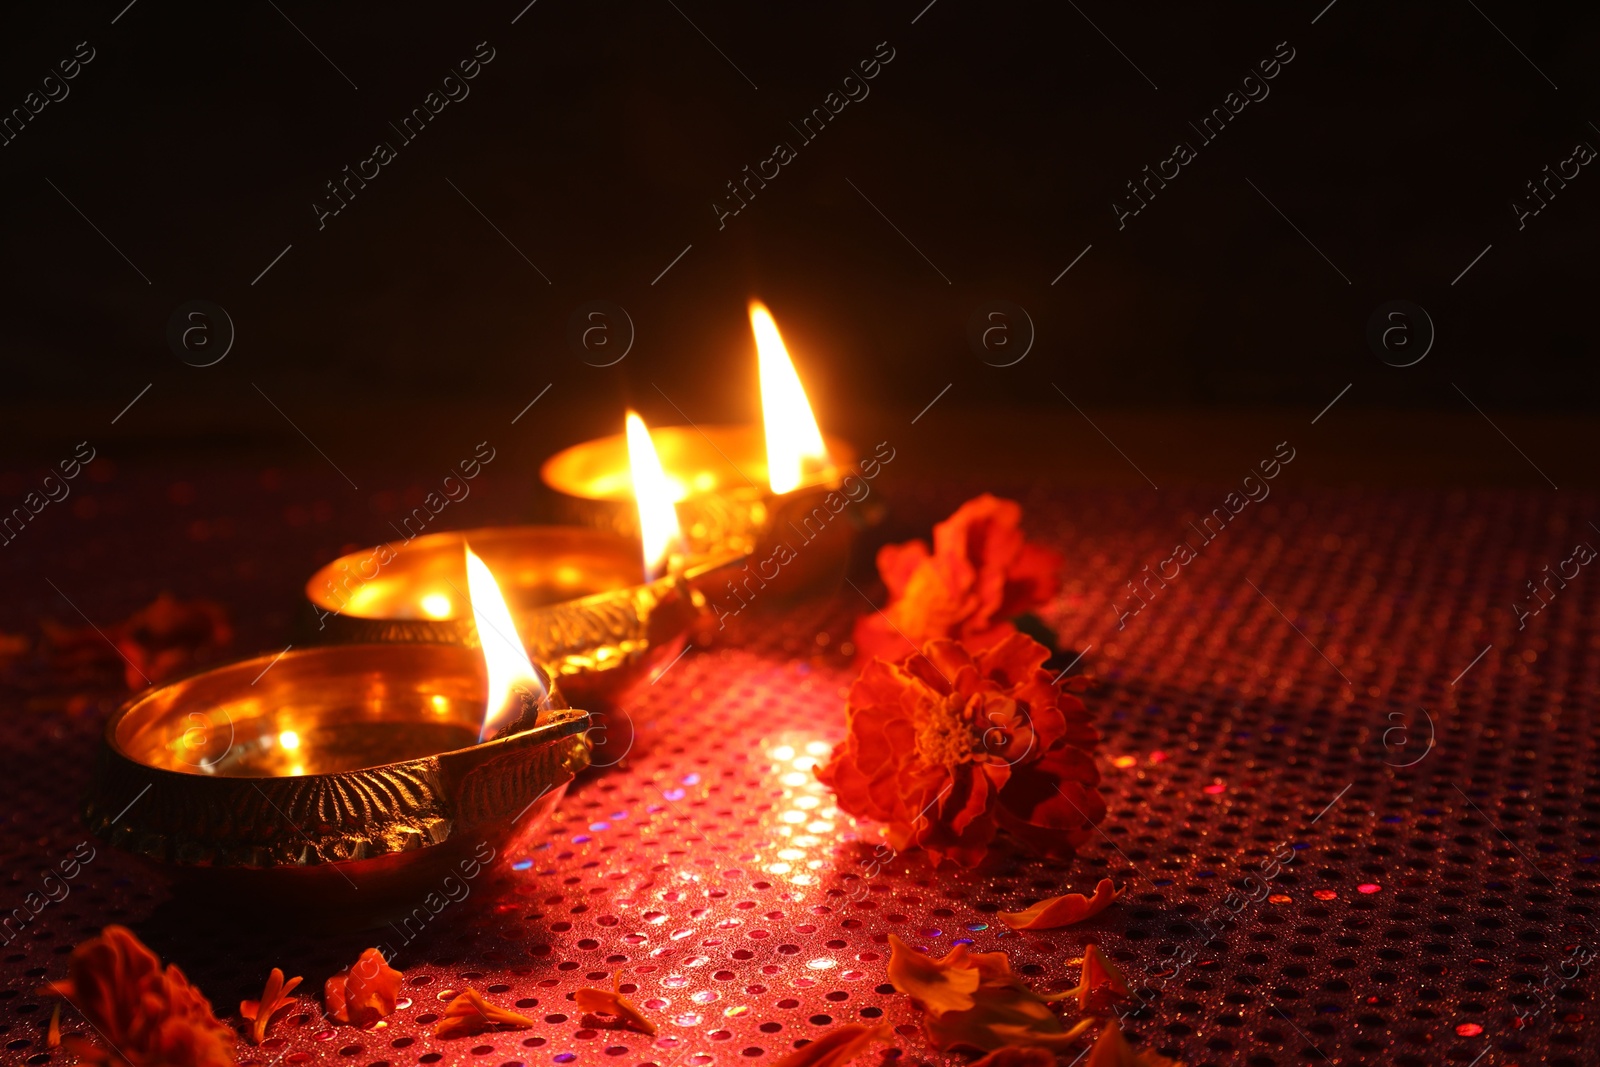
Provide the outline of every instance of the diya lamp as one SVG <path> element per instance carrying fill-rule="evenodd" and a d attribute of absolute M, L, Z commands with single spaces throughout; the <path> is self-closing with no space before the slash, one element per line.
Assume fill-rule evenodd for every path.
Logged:
<path fill-rule="evenodd" d="M 85 813 L 90 830 L 108 843 L 163 865 L 194 889 L 224 900 L 247 899 L 277 910 L 382 918 L 384 908 L 408 903 L 466 864 L 486 862 L 547 818 L 588 758 L 589 713 L 572 709 L 547 674 L 529 662 L 489 568 L 468 550 L 465 566 L 480 648 L 443 644 L 356 644 L 297 649 L 227 665 L 145 692 L 117 711 L 107 724 Z"/>
<path fill-rule="evenodd" d="M 717 589 L 708 589 L 716 629 L 749 607 L 766 620 L 832 594 L 845 572 L 854 535 L 866 512 L 833 507 L 857 457 L 850 443 L 821 433 L 803 386 L 771 314 L 763 304 L 753 301 L 748 308 L 757 351 L 762 413 L 761 424 L 666 426 L 650 430 L 691 551 L 750 557 L 741 570 L 723 574 Z M 540 474 L 564 517 L 626 534 L 636 528 L 627 501 L 627 441 L 621 434 L 585 442 L 557 453 L 543 464 Z"/>
<path fill-rule="evenodd" d="M 509 526 L 427 535 L 347 554 L 320 569 L 307 583 L 303 631 L 310 640 L 339 643 L 445 643 L 475 647 L 482 633 L 469 614 L 461 545 L 469 542 L 505 588 L 515 626 L 533 661 L 549 671 L 567 697 L 597 712 L 615 705 L 632 686 L 678 657 L 699 617 L 709 610 L 703 588 L 740 560 L 736 552 L 689 554 L 680 530 L 670 488 L 643 421 L 631 411 L 626 417 L 624 482 L 635 514 L 632 536 L 588 526 Z"/>

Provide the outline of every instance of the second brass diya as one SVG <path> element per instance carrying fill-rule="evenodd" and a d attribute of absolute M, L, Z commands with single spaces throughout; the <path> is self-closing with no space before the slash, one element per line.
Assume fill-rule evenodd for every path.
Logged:
<path fill-rule="evenodd" d="M 567 697 L 596 711 L 614 704 L 631 686 L 676 658 L 708 607 L 702 589 L 738 558 L 731 553 L 695 558 L 674 574 L 645 583 L 639 541 L 621 534 L 580 526 L 505 526 L 427 535 L 346 555 L 315 572 L 304 589 L 309 609 L 302 629 L 310 639 L 338 643 L 440 642 L 476 648 L 479 641 L 466 585 L 463 543 L 468 544 L 494 574 L 531 659 L 550 673 Z"/>
<path fill-rule="evenodd" d="M 148 691 L 121 708 L 107 725 L 85 814 L 89 829 L 106 842 L 159 864 L 217 900 L 258 899 L 287 911 L 354 912 L 376 918 L 384 907 L 409 903 L 473 861 L 487 862 L 544 822 L 588 760 L 588 712 L 570 709 L 557 688 L 549 686 L 542 707 L 509 724 L 491 741 L 477 741 L 488 689 L 481 653 L 451 645 L 351 645 L 300 650 L 238 662 Z"/>

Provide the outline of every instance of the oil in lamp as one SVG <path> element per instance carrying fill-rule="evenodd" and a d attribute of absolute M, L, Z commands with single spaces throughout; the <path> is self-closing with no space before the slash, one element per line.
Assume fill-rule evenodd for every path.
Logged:
<path fill-rule="evenodd" d="M 484 562 L 467 549 L 464 563 L 480 648 L 441 644 L 356 644 L 308 648 L 236 662 L 145 692 L 116 712 L 108 722 L 85 814 L 90 830 L 109 843 L 166 866 L 202 892 L 258 901 L 278 910 L 377 917 L 489 848 L 498 852 L 545 819 L 588 760 L 588 713 L 570 708 L 561 692 L 524 652 L 505 602 Z"/>

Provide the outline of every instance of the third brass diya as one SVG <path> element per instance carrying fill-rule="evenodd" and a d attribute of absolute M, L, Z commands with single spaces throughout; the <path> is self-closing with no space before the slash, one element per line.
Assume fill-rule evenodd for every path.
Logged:
<path fill-rule="evenodd" d="M 567 697 L 595 710 L 611 706 L 636 682 L 668 664 L 683 651 L 688 636 L 708 609 L 701 586 L 713 581 L 738 558 L 733 552 L 693 558 L 671 574 L 645 583 L 639 541 L 621 534 L 581 526 L 506 526 L 433 534 L 347 554 L 315 572 L 304 589 L 309 609 L 302 627 L 310 639 L 338 643 L 394 643 L 441 642 L 476 649 L 478 636 L 467 591 L 462 543 L 470 545 L 495 575 L 531 659 L 550 673 Z"/>
<path fill-rule="evenodd" d="M 680 524 L 692 551 L 749 558 L 698 584 L 708 600 L 712 631 L 721 632 L 736 620 L 744 628 L 754 619 L 803 625 L 842 585 L 857 532 L 876 518 L 877 500 L 840 506 L 843 481 L 853 473 L 856 450 L 845 440 L 825 435 L 829 465 L 809 471 L 793 491 L 778 495 L 769 486 L 765 433 L 759 424 L 651 427 L 650 433 L 667 477 L 675 483 Z M 638 518 L 632 502 L 626 438 L 620 434 L 591 440 L 558 452 L 541 466 L 541 478 L 553 494 L 561 518 L 636 537 Z"/>
<path fill-rule="evenodd" d="M 556 686 L 545 684 L 543 705 L 506 725 L 492 740 L 478 742 L 487 689 L 483 655 L 457 645 L 332 645 L 236 662 L 145 692 L 124 706 L 108 722 L 86 811 L 87 825 L 102 840 L 162 865 L 219 902 L 248 897 L 278 910 L 378 916 L 385 907 L 412 902 L 469 863 L 490 861 L 543 822 L 589 759 L 587 712 L 570 709 Z"/>
<path fill-rule="evenodd" d="M 651 427 L 650 434 L 664 470 L 676 490 L 680 523 L 691 547 L 710 551 L 755 549 L 784 499 L 770 490 L 764 429 L 758 424 Z M 559 516 L 564 520 L 609 529 L 625 536 L 637 536 L 638 518 L 633 501 L 627 442 L 624 433 L 589 440 L 556 453 L 541 466 L 541 479 L 554 495 Z M 789 497 L 834 488 L 855 458 L 854 447 L 840 438 L 824 437 L 832 466 L 810 474 Z"/>

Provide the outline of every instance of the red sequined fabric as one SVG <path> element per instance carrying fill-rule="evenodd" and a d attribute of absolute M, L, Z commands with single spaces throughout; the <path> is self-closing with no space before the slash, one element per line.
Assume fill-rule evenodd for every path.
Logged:
<path fill-rule="evenodd" d="M 690 652 L 614 721 L 589 773 L 549 824 L 392 956 L 404 975 L 399 1011 L 372 1030 L 328 1024 L 309 994 L 240 1060 L 265 1065 L 561 1064 L 680 1067 L 769 1063 L 838 1022 L 889 1022 L 895 1058 L 939 1064 L 906 1000 L 885 983 L 889 933 L 941 955 L 957 942 L 1006 953 L 1037 989 L 1074 985 L 1083 945 L 1097 941 L 1144 1001 L 1123 1023 L 1132 1043 L 1198 1064 L 1435 1063 L 1594 1063 L 1600 1056 L 1592 999 L 1600 796 L 1594 713 L 1600 686 L 1600 576 L 1587 571 L 1547 587 L 1542 610 L 1520 630 L 1513 606 L 1595 532 L 1595 499 L 1538 492 L 1298 493 L 1282 488 L 1238 516 L 1179 569 L 1161 564 L 1219 493 L 1024 493 L 1029 536 L 1066 554 L 1065 588 L 1042 613 L 1101 686 L 1087 697 L 1107 738 L 1101 760 L 1110 815 L 1076 862 L 1047 861 L 1005 846 L 973 872 L 875 852 L 876 831 L 837 812 L 812 770 L 841 732 L 851 616 L 868 606 L 847 585 L 828 623 L 754 647 Z M 282 649 L 301 582 L 358 530 L 381 539 L 383 526 L 337 482 L 308 476 L 269 489 L 220 476 L 190 487 L 191 516 L 158 506 L 170 487 L 146 473 L 96 488 L 99 511 L 11 544 L 4 631 L 23 634 L 45 617 L 81 623 L 48 579 L 94 620 L 122 618 L 164 588 L 225 604 L 240 634 L 235 652 Z M 401 943 L 392 929 L 327 935 L 264 929 L 248 914 L 173 897 L 160 876 L 100 845 L 63 898 L 8 926 L 0 950 L 0 1061 L 65 1064 L 44 1042 L 51 1005 L 37 987 L 64 974 L 67 952 L 109 922 L 126 923 L 227 1013 L 280 965 L 311 994 L 369 943 Z M 86 836 L 77 817 L 103 713 L 113 705 L 116 679 L 71 678 L 26 651 L 5 661 L 0 905 L 15 909 Z M 1088 892 L 1105 875 L 1130 888 L 1103 916 L 1064 930 L 1012 933 L 995 916 L 1069 889 Z M 430 1035 L 448 1000 L 469 985 L 538 1026 L 440 1041 Z M 609 987 L 616 972 L 623 993 L 660 1026 L 656 1036 L 586 1026 L 571 997 L 580 986 Z M 919 534 L 970 494 L 929 486 L 890 493 L 897 538 Z M 472 521 L 516 520 L 484 503 Z M 64 1032 L 85 1029 L 68 1010 Z"/>

